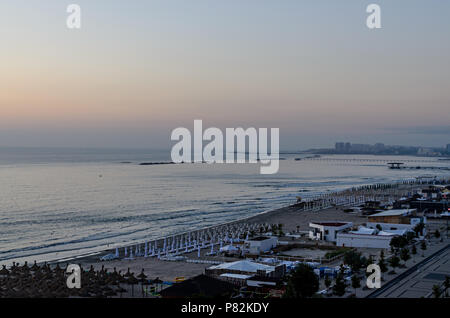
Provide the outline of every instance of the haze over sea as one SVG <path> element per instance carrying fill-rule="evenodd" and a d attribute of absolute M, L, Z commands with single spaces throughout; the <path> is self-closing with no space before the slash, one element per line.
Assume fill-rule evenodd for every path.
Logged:
<path fill-rule="evenodd" d="M 280 169 L 277 175 L 259 175 L 259 164 L 216 164 L 138 165 L 143 162 L 170 161 L 168 151 L 97 149 L 66 149 L 0 148 L 0 263 L 10 263 L 14 260 L 42 261 L 85 255 L 115 246 L 120 246 L 137 241 L 148 240 L 235 220 L 294 203 L 297 196 L 308 197 L 357 185 L 382 183 L 425 175 L 449 175 L 448 171 L 407 169 L 401 170 L 389 170 L 386 163 L 374 160 L 416 160 L 407 166 L 449 166 L 450 162 L 432 158 L 355 155 L 328 155 L 321 158 L 356 159 L 362 160 L 293 160 L 306 155 L 281 154 Z"/>

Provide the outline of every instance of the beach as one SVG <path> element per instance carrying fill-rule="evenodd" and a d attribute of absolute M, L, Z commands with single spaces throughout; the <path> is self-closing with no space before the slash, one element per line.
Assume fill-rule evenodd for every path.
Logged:
<path fill-rule="evenodd" d="M 232 222 L 229 224 L 282 224 L 284 233 L 298 234 L 308 232 L 310 222 L 319 221 L 323 222 L 330 221 L 339 221 L 352 222 L 355 227 L 367 222 L 367 217 L 354 213 L 344 212 L 351 204 L 340 205 L 317 210 L 305 211 L 294 205 L 287 206 L 279 209 L 275 209 L 255 216 Z M 190 278 L 203 273 L 204 269 L 212 265 L 212 263 L 194 263 L 183 261 L 171 261 L 161 260 L 156 257 L 137 257 L 133 260 L 128 260 L 122 259 L 107 261 L 99 261 L 100 257 L 114 252 L 114 250 L 109 250 L 93 256 L 77 259 L 76 262 L 81 264 L 85 268 L 92 266 L 97 270 L 103 267 L 111 271 L 115 268 L 118 271 L 126 272 L 128 269 L 136 274 L 140 273 L 143 268 L 147 276 L 153 277 L 157 277 L 167 282 L 174 282 L 177 277 Z M 354 191 L 354 195 L 359 195 L 361 191 L 374 197 L 386 197 L 385 193 L 390 193 L 390 199 L 402 197 L 405 193 L 412 191 L 421 187 L 421 185 L 411 184 L 400 184 L 394 189 L 370 189 Z M 183 254 L 187 259 L 196 260 L 200 259 L 205 261 L 214 262 L 227 262 L 238 260 L 238 258 L 218 256 L 207 256 L 209 248 L 201 249 L 201 258 L 198 257 L 198 252 L 194 251 L 190 253 Z M 298 238 L 281 236 L 278 240 L 285 241 L 303 243 L 308 243 L 308 239 L 304 237 Z M 162 247 L 163 239 L 159 239 L 157 244 Z M 343 195 L 347 196 L 350 189 L 342 192 Z M 134 246 L 129 246 L 130 250 Z"/>
<path fill-rule="evenodd" d="M 307 234 L 310 222 L 351 222 L 354 229 L 368 221 L 366 216 L 354 209 L 368 200 L 375 200 L 388 205 L 394 201 L 427 185 L 425 182 L 402 181 L 394 184 L 378 184 L 354 187 L 341 191 L 320 195 L 301 202 L 248 217 L 205 228 L 198 228 L 194 231 L 180 233 L 150 241 L 138 242 L 109 249 L 87 256 L 60 260 L 40 265 L 44 273 L 54 271 L 55 277 L 60 277 L 69 264 L 80 264 L 83 274 L 89 276 L 89 293 L 86 288 L 79 291 L 69 291 L 61 289 L 60 295 L 55 291 L 54 296 L 97 297 L 157 297 L 159 291 L 175 283 L 203 274 L 206 268 L 216 264 L 241 260 L 242 256 L 211 253 L 218 250 L 224 244 L 241 245 L 252 231 L 254 236 L 260 235 L 259 229 L 266 228 L 261 234 L 266 235 L 267 230 L 276 225 L 279 231 L 281 226 L 283 233 L 268 233 L 268 235 L 277 235 L 279 245 L 290 245 L 288 250 L 273 250 L 267 257 L 275 257 L 286 260 L 319 262 L 331 266 L 338 266 L 341 261 L 339 256 L 328 259 L 326 253 L 335 251 L 340 248 L 329 242 L 310 241 Z M 363 255 L 369 258 L 377 255 L 380 249 L 360 249 Z M 16 264 L 13 268 L 17 271 L 29 272 L 27 264 Z M 118 285 L 120 293 L 113 292 L 110 288 Z M 137 281 L 130 285 L 128 277 Z M 179 249 L 183 242 L 187 246 Z M 150 284 L 153 289 L 149 292 Z M 110 259 L 100 260 L 105 257 Z M 143 251 L 145 245 L 145 255 Z"/>

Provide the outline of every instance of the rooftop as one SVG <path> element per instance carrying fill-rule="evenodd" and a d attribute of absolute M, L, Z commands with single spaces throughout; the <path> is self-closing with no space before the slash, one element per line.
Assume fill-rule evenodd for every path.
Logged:
<path fill-rule="evenodd" d="M 231 270 L 245 272 L 252 272 L 256 273 L 258 270 L 273 271 L 275 267 L 245 260 L 240 260 L 242 261 L 237 261 L 228 263 L 224 263 L 217 265 L 212 266 L 208 269 L 216 269 Z"/>
<path fill-rule="evenodd" d="M 252 238 L 247 241 L 262 241 L 270 239 L 270 237 L 260 236 L 258 237 Z"/>
<path fill-rule="evenodd" d="M 224 277 L 238 279 L 247 279 L 253 276 L 249 275 L 238 274 L 228 273 L 223 273 L 225 274 L 221 274 L 220 277 Z"/>
<path fill-rule="evenodd" d="M 324 226 L 333 227 L 340 227 L 351 223 L 349 222 L 311 222 L 312 224 Z"/>
<path fill-rule="evenodd" d="M 371 217 L 386 216 L 405 216 L 410 214 L 415 210 L 413 209 L 392 209 L 394 210 L 389 210 L 385 211 L 370 215 L 369 218 Z"/>

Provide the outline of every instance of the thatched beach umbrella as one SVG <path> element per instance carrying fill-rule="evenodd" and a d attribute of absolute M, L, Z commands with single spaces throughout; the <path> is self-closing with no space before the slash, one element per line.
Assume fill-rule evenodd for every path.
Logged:
<path fill-rule="evenodd" d="M 144 273 L 144 269 L 142 269 L 141 273 L 136 277 L 138 278 L 140 283 L 141 283 L 141 286 L 142 296 L 144 296 L 144 287 L 143 287 L 146 282 L 149 282 L 147 281 L 147 277 Z"/>
<path fill-rule="evenodd" d="M 3 265 L 1 270 L 0 271 L 0 275 L 9 275 L 10 273 L 6 267 L 6 265 Z"/>
<path fill-rule="evenodd" d="M 37 264 L 36 260 L 34 260 L 34 263 L 32 267 L 31 268 L 32 271 L 36 271 L 40 269 L 40 268 Z"/>
<path fill-rule="evenodd" d="M 127 282 L 128 284 L 132 286 L 132 298 L 134 295 L 134 285 L 138 283 L 139 281 L 138 279 L 134 277 L 134 274 L 132 274 L 128 277 Z"/>

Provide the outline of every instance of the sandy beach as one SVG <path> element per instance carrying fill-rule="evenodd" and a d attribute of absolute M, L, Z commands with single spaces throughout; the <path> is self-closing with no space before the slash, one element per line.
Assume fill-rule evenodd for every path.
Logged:
<path fill-rule="evenodd" d="M 117 271 L 126 272 L 129 268 L 131 272 L 138 274 L 143 268 L 146 275 L 153 278 L 159 277 L 162 281 L 174 281 L 176 277 L 180 277 L 189 278 L 203 273 L 204 269 L 212 265 L 206 264 L 189 263 L 182 261 L 169 261 L 159 260 L 155 257 L 138 257 L 133 260 L 126 260 L 122 259 L 109 261 L 100 261 L 99 258 L 108 252 L 102 254 L 79 259 L 75 262 L 82 264 L 85 269 L 93 265 L 95 269 L 99 269 L 103 266 L 107 269 L 112 271 L 115 267 Z M 301 231 L 307 231 L 310 220 L 344 220 L 352 222 L 356 225 L 364 223 L 366 219 L 353 214 L 346 213 L 339 209 L 331 208 L 319 211 L 300 211 L 291 207 L 280 208 L 251 218 L 245 222 L 254 223 L 284 224 L 285 232 L 296 231 L 298 225 Z M 210 250 L 205 248 L 201 252 L 201 259 L 220 261 L 232 261 L 237 259 L 228 257 L 214 256 L 212 257 L 204 255 Z M 183 254 L 189 259 L 198 259 L 197 251 L 187 254 Z"/>
<path fill-rule="evenodd" d="M 108 250 L 103 253 L 86 257 L 80 258 L 73 262 L 79 263 L 85 268 L 92 266 L 97 270 L 103 267 L 112 272 L 114 268 L 118 271 L 124 273 L 129 269 L 137 275 L 143 268 L 145 273 L 148 277 L 153 279 L 157 277 L 163 281 L 172 282 L 178 277 L 189 278 L 203 273 L 205 269 L 213 264 L 202 264 L 183 261 L 174 261 L 160 260 L 156 257 L 137 257 L 133 260 L 120 259 L 109 261 L 100 261 L 100 257 L 109 253 L 114 253 L 114 250 Z M 367 217 L 354 213 L 343 212 L 345 209 L 354 205 L 341 205 L 343 206 L 331 207 L 314 211 L 305 211 L 295 206 L 288 206 L 262 213 L 242 220 L 238 220 L 230 223 L 264 224 L 283 224 L 283 231 L 286 233 L 294 233 L 308 231 L 310 222 L 319 221 L 342 221 L 351 222 L 356 226 L 363 224 L 367 221 Z M 237 258 L 233 258 L 220 256 L 206 256 L 210 249 L 206 248 L 201 250 L 201 255 L 200 259 L 204 260 L 222 262 L 237 260 Z M 403 192 L 412 190 L 421 186 L 401 185 L 396 190 L 396 197 L 401 196 Z M 187 259 L 198 260 L 197 252 L 190 252 L 192 253 L 183 254 Z M 306 238 L 299 238 L 295 240 L 301 243 L 308 242 Z M 294 238 L 291 237 L 287 238 L 280 237 L 279 240 L 288 240 L 292 242 Z M 371 190 L 373 194 L 385 192 L 382 190 Z M 307 252 L 304 256 L 308 257 L 312 254 Z M 159 246 L 162 246 L 162 240 L 159 240 Z"/>

